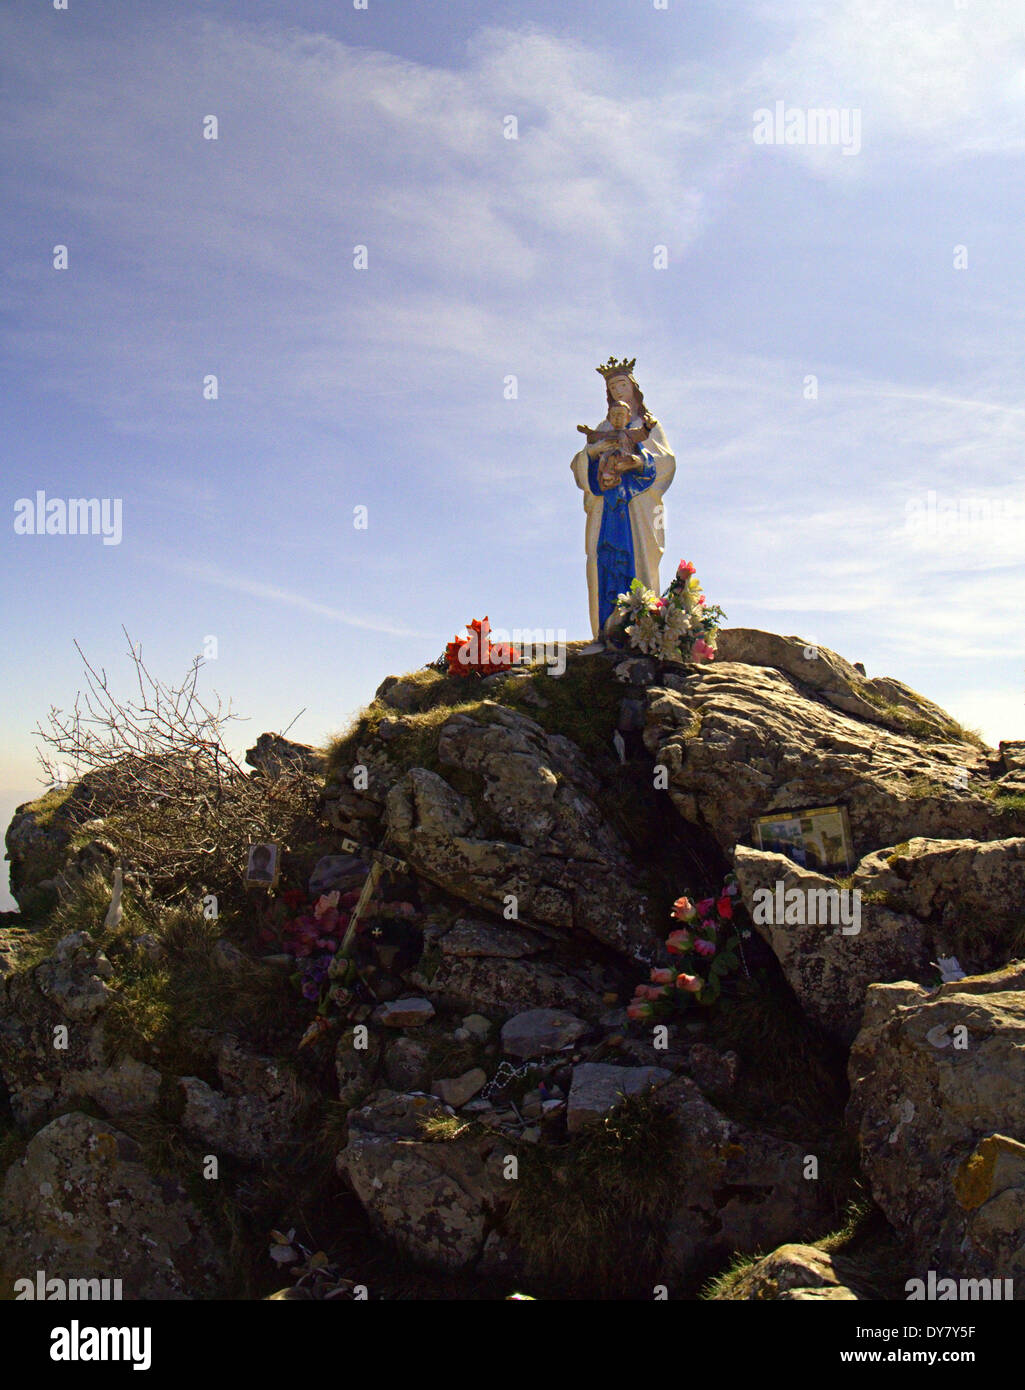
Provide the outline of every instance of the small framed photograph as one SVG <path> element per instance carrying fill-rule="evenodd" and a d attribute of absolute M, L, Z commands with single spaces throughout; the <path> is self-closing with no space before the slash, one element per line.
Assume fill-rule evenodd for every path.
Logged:
<path fill-rule="evenodd" d="M 279 852 L 276 844 L 264 842 L 254 844 L 249 847 L 245 875 L 246 886 L 263 887 L 272 887 L 277 882 L 279 867 Z"/>
<path fill-rule="evenodd" d="M 849 872 L 852 864 L 852 848 L 847 807 L 835 806 L 775 811 L 757 818 L 753 823 L 753 838 L 755 846 L 762 850 L 784 854 L 803 867 L 824 873 Z"/>

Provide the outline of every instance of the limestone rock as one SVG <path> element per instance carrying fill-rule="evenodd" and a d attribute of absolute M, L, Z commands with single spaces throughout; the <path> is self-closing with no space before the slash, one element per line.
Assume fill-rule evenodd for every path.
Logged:
<path fill-rule="evenodd" d="M 454 1270 L 472 1265 L 481 1255 L 494 1214 L 510 1201 L 512 1185 L 502 1179 L 503 1159 L 509 1142 L 490 1135 L 431 1142 L 420 1138 L 422 1119 L 444 1111 L 440 1101 L 432 1097 L 381 1092 L 364 1108 L 350 1113 L 348 1145 L 337 1157 L 338 1172 L 347 1176 L 376 1231 L 419 1262 Z"/>
<path fill-rule="evenodd" d="M 527 928 L 503 926 L 475 919 L 461 919 L 438 940 L 441 953 L 447 956 L 513 959 L 534 955 L 545 948 L 545 941 Z"/>
<path fill-rule="evenodd" d="M 572 1133 L 600 1120 L 624 1098 L 641 1094 L 671 1077 L 672 1073 L 664 1068 L 654 1066 L 625 1067 L 594 1063 L 583 1063 L 574 1067 L 567 1107 L 567 1129 Z"/>
<path fill-rule="evenodd" d="M 405 997 L 381 1003 L 373 1012 L 373 1020 L 391 1028 L 419 1027 L 430 1021 L 434 1016 L 435 1012 L 434 1006 L 428 999 L 420 997 Z"/>
<path fill-rule="evenodd" d="M 855 1266 L 841 1257 L 834 1257 L 813 1246 L 787 1243 L 749 1266 L 731 1286 L 725 1297 L 731 1301 L 756 1300 L 776 1300 L 799 1301 L 821 1298 L 858 1301 L 863 1298 L 852 1286 L 858 1280 Z"/>
<path fill-rule="evenodd" d="M 791 1239 L 794 1233 L 822 1223 L 828 1215 L 828 1203 L 819 1183 L 804 1180 L 804 1159 L 809 1147 L 751 1129 L 723 1114 L 705 1098 L 692 1079 L 679 1075 L 659 1088 L 656 1100 L 675 1117 L 679 1130 L 678 1153 L 682 1168 L 680 1205 L 667 1226 L 668 1252 L 677 1276 L 686 1278 L 716 1262 L 722 1267 L 735 1252 L 753 1252 Z"/>
<path fill-rule="evenodd" d="M 317 862 L 309 880 L 309 892 L 312 899 L 337 889 L 343 893 L 361 886 L 366 877 L 368 870 L 367 865 L 357 857 L 349 854 L 323 856 Z"/>
<path fill-rule="evenodd" d="M 428 972 L 422 966 L 405 977 L 411 985 L 428 990 L 440 1006 L 457 1011 L 484 1010 L 501 1016 L 535 1007 L 570 1010 L 589 1019 L 596 1019 L 601 1011 L 601 996 L 573 974 L 554 963 L 538 960 L 515 960 L 493 957 L 445 956 Z"/>
<path fill-rule="evenodd" d="M 908 1243 L 918 1267 L 950 1277 L 1012 1277 L 1021 1297 L 1025 1294 L 1025 1147 L 1016 1136 L 1022 1133 L 1022 1096 L 1025 1092 L 1025 964 L 1018 962 L 1002 970 L 944 985 L 933 993 L 909 982 L 873 986 L 868 992 L 863 1025 L 851 1053 L 849 1118 L 860 1143 L 863 1170 L 877 1204 Z"/>
<path fill-rule="evenodd" d="M 588 1025 L 570 1013 L 551 1009 L 533 1009 L 515 1015 L 504 1024 L 500 1034 L 503 1052 L 526 1060 L 556 1052 L 569 1045 L 588 1030 Z"/>
<path fill-rule="evenodd" d="M 782 884 L 782 897 L 800 892 L 804 922 L 822 918 L 823 894 L 839 891 L 837 880 L 804 869 L 785 856 L 738 846 L 733 862 L 743 900 L 756 928 L 775 953 L 785 976 L 808 1017 L 846 1045 L 854 1039 L 860 1020 L 867 988 L 874 983 L 929 974 L 931 936 L 917 917 L 893 911 L 886 905 L 862 901 L 857 919 L 849 909 L 845 926 L 840 919 L 825 925 L 787 925 L 773 907 L 771 923 L 761 921 L 762 913 L 755 912 L 756 894 L 767 892 L 777 898 L 777 884 Z M 854 908 L 854 899 L 846 899 L 848 909 Z"/>
<path fill-rule="evenodd" d="M 476 1095 L 487 1082 L 487 1074 L 481 1067 L 474 1067 L 456 1078 L 443 1078 L 436 1080 L 432 1086 L 432 1093 L 446 1104 L 456 1109 L 464 1105 Z"/>
<path fill-rule="evenodd" d="M 184 1077 L 178 1082 L 185 1102 L 181 1126 L 217 1153 L 226 1154 L 245 1162 L 261 1162 L 282 1154 L 295 1142 L 295 1121 L 302 1108 L 302 1089 L 290 1068 L 283 1063 L 245 1051 L 232 1036 L 223 1040 L 217 1056 L 217 1068 L 224 1091 L 219 1091 L 197 1077 Z"/>
<path fill-rule="evenodd" d="M 708 830 L 726 852 L 751 839 L 753 819 L 774 810 L 841 803 L 848 807 L 855 857 L 920 836 L 962 837 L 985 840 L 1006 836 L 1025 820 L 1000 815 L 987 793 L 993 783 L 987 757 L 952 730 L 915 736 L 882 725 L 872 707 L 825 684 L 830 673 L 815 675 L 816 661 L 806 663 L 820 687 L 767 665 L 750 665 L 725 659 L 683 675 L 671 674 L 649 692 L 645 743 L 657 763 L 667 767 L 671 800 L 685 819 Z M 857 716 L 837 707 L 837 699 L 855 707 Z"/>
<path fill-rule="evenodd" d="M 323 752 L 310 746 L 294 742 L 274 733 L 260 734 L 255 745 L 246 751 L 245 761 L 260 774 L 274 781 L 285 773 L 299 771 L 311 774 L 318 774 L 325 766 L 325 756 Z"/>
<path fill-rule="evenodd" d="M 388 1043 L 384 1056 L 384 1073 L 389 1087 L 396 1092 L 415 1092 L 424 1090 L 429 1084 L 431 1067 L 429 1050 L 421 1038 L 400 1036 Z"/>
<path fill-rule="evenodd" d="M 68 1112 L 56 1118 L 30 1140 L 23 1158 L 10 1167 L 0 1191 L 0 1256 L 5 1283 L 39 1269 L 54 1278 L 121 1278 L 125 1299 L 175 1299 L 215 1297 L 222 1292 L 225 1264 L 203 1217 L 177 1182 L 147 1172 L 138 1144 L 109 1124 L 77 1112 Z"/>
<path fill-rule="evenodd" d="M 483 790 L 477 799 L 460 793 L 436 772 L 414 767 L 397 782 L 387 797 L 387 820 L 393 843 L 417 873 L 476 906 L 501 914 L 511 894 L 517 901 L 520 919 L 568 932 L 585 931 L 625 955 L 654 949 L 660 943 L 646 898 L 632 887 L 633 872 L 625 842 L 600 813 L 594 799 L 598 786 L 580 751 L 567 738 L 548 734 L 527 716 L 496 704 L 485 706 L 488 722 L 453 713 L 439 732 L 438 755 L 443 765 L 481 779 Z"/>

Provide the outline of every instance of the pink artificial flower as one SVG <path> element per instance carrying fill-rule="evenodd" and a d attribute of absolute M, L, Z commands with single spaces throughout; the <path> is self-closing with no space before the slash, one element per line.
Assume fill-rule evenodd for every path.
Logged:
<path fill-rule="evenodd" d="M 708 917 L 714 909 L 715 901 L 711 896 L 700 901 L 697 905 L 697 912 L 703 918 Z"/>
<path fill-rule="evenodd" d="M 676 984 L 677 988 L 689 993 L 698 993 L 702 989 L 704 982 L 700 977 L 683 973 L 677 976 Z"/>
<path fill-rule="evenodd" d="M 645 985 L 638 985 L 635 989 L 635 996 L 640 1000 L 654 1001 L 662 998 L 663 994 L 662 989 L 655 986 Z"/>
<path fill-rule="evenodd" d="M 674 983 L 675 979 L 675 972 L 669 968 L 656 968 L 651 970 L 650 977 L 652 983 L 660 985 L 670 985 Z"/>
<path fill-rule="evenodd" d="M 697 606 L 703 606 L 706 601 L 705 595 L 703 594 L 698 597 L 697 602 Z"/>
<path fill-rule="evenodd" d="M 651 1004 L 643 1002 L 634 1002 L 629 1005 L 626 1012 L 629 1019 L 633 1021 L 644 1021 L 651 1018 L 654 1012 Z"/>
<path fill-rule="evenodd" d="M 715 955 L 716 951 L 716 947 L 713 942 L 698 938 L 694 944 L 694 949 L 697 954 L 703 957 L 710 957 Z"/>
<path fill-rule="evenodd" d="M 667 939 L 667 951 L 671 954 L 682 954 L 691 948 L 692 940 L 691 933 L 681 928 L 672 932 Z"/>
<path fill-rule="evenodd" d="M 689 899 L 685 895 L 675 901 L 671 915 L 675 919 L 683 921 L 691 920 L 695 914 L 695 910 Z"/>
<path fill-rule="evenodd" d="M 695 567 L 693 563 L 688 561 L 680 561 L 678 567 L 677 576 L 681 578 L 687 578 L 695 573 Z"/>
<path fill-rule="evenodd" d="M 716 906 L 718 912 L 721 917 L 726 920 L 731 920 L 733 911 L 731 897 L 725 892 L 717 901 Z"/>
<path fill-rule="evenodd" d="M 657 611 L 665 607 L 665 600 L 660 597 L 655 602 L 654 607 Z"/>
<path fill-rule="evenodd" d="M 315 918 L 319 919 L 330 909 L 337 908 L 340 898 L 340 894 L 339 890 L 335 890 L 330 893 L 322 895 L 318 898 L 313 910 Z"/>
<path fill-rule="evenodd" d="M 706 937 L 711 937 L 715 935 L 717 928 L 717 924 L 714 919 L 709 918 L 704 920 L 700 924 L 700 929 Z"/>
<path fill-rule="evenodd" d="M 714 649 L 705 642 L 703 638 L 698 638 L 693 645 L 692 654 L 696 660 L 713 660 L 715 653 Z"/>

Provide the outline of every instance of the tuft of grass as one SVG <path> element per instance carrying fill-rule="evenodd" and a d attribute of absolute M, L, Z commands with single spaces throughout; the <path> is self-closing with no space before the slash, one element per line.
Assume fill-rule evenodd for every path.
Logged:
<path fill-rule="evenodd" d="M 916 799 L 942 797 L 948 797 L 949 789 L 934 779 L 923 775 L 915 778 L 908 784 L 906 791 L 908 796 Z"/>
<path fill-rule="evenodd" d="M 33 813 L 37 825 L 44 829 L 49 827 L 52 823 L 56 812 L 66 803 L 73 791 L 73 784 L 62 787 L 52 787 L 36 800 L 27 804 L 26 809 Z"/>
<path fill-rule="evenodd" d="M 508 1227 L 523 1252 L 529 1276 L 543 1288 L 579 1296 L 607 1297 L 648 1291 L 664 1264 L 663 1242 L 666 1219 L 679 1202 L 681 1189 L 676 1121 L 653 1097 L 628 1097 L 599 1124 L 592 1125 L 566 1147 L 538 1146 L 521 1156 L 517 1188 L 508 1216 Z"/>
<path fill-rule="evenodd" d="M 449 1115 L 445 1113 L 437 1113 L 432 1115 L 424 1116 L 418 1121 L 422 1138 L 431 1142 L 450 1142 L 471 1128 L 470 1122 L 457 1115 Z"/>
<path fill-rule="evenodd" d="M 902 858 L 907 854 L 910 848 L 910 841 L 904 841 L 894 846 L 892 853 L 885 859 L 888 866 L 892 867 Z"/>
<path fill-rule="evenodd" d="M 1015 816 L 1025 815 L 1025 792 L 1010 792 L 993 788 L 988 792 L 999 815 Z"/>
<path fill-rule="evenodd" d="M 965 727 L 949 716 L 944 716 L 943 722 L 915 714 L 906 707 L 889 701 L 870 689 L 859 687 L 856 693 L 867 703 L 876 709 L 882 721 L 914 737 L 929 741 L 945 741 L 967 743 L 983 751 L 989 751 L 978 730 Z"/>

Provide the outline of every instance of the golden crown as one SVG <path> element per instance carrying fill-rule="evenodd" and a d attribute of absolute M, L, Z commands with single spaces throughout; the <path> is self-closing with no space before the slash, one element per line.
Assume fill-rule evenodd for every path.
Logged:
<path fill-rule="evenodd" d="M 624 358 L 621 362 L 611 355 L 606 363 L 595 369 L 604 376 L 607 382 L 616 376 L 627 375 L 632 372 L 636 362 L 636 358 L 628 360 Z"/>

